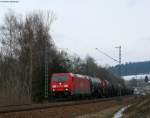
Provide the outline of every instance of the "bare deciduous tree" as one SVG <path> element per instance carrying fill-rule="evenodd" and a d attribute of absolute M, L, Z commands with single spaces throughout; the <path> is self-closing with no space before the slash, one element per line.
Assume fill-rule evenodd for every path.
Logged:
<path fill-rule="evenodd" d="M 8 103 L 12 103 L 12 104 L 24 102 L 22 103 L 29 103 L 31 102 L 31 98 L 37 98 L 44 95 L 42 95 L 44 86 L 43 83 L 44 74 L 43 70 L 43 66 L 45 59 L 44 53 L 46 49 L 45 46 L 49 50 L 55 50 L 54 48 L 54 44 L 51 38 L 50 31 L 51 24 L 52 24 L 55 19 L 55 17 L 54 13 L 49 11 L 45 14 L 41 12 L 37 13 L 33 13 L 28 15 L 27 14 L 24 20 L 20 15 L 20 17 L 16 16 L 14 12 L 8 12 L 5 17 L 4 22 L 4 23 L 0 28 L 0 40 L 2 45 L 1 48 L 2 49 L 0 55 L 0 76 L 3 86 L 2 84 L 0 91 L 4 90 L 3 91 L 3 95 L 2 96 L 9 98 L 10 96 L 14 96 L 13 97 L 10 101 L 10 99 L 5 99 Z"/>

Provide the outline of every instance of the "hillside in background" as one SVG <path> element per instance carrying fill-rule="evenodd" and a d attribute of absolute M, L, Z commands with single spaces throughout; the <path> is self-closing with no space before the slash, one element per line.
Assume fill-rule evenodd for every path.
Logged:
<path fill-rule="evenodd" d="M 132 63 L 130 62 L 131 63 L 121 64 L 121 74 L 122 76 L 131 75 L 142 74 L 146 74 L 150 73 L 150 61 L 146 61 L 142 62 L 134 62 Z M 119 69 L 119 65 L 114 66 L 116 67 L 111 67 L 111 71 L 116 74 L 118 75 Z"/>

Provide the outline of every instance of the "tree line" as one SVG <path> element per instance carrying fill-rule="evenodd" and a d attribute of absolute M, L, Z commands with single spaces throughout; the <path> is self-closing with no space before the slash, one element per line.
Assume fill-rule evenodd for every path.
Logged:
<path fill-rule="evenodd" d="M 1 94 L 0 99 L 0 103 L 7 104 L 22 104 L 42 101 L 44 98 L 44 91 L 45 85 L 44 81 L 45 77 L 45 59 L 47 54 L 48 69 L 48 73 L 49 79 L 53 73 L 68 72 L 76 73 L 100 78 L 109 80 L 112 84 L 120 84 L 124 87 L 124 80 L 110 72 L 108 68 L 103 68 L 95 62 L 95 61 L 92 57 L 88 56 L 84 59 L 81 58 L 74 55 L 71 55 L 64 51 L 59 51 L 54 42 L 51 35 L 51 25 L 56 19 L 54 12 L 50 11 L 43 13 L 42 11 L 30 13 L 24 16 L 17 14 L 10 10 L 5 16 L 3 22 L 0 26 L 0 68 L 0 92 Z"/>
<path fill-rule="evenodd" d="M 123 76 L 130 75 L 145 74 L 149 74 L 150 72 L 150 61 L 145 61 L 143 62 L 131 62 L 123 64 L 121 64 L 121 75 Z M 110 68 L 113 73 L 118 74 L 119 70 L 118 72 L 119 66 L 119 65 L 114 66 L 116 67 L 112 67 Z"/>

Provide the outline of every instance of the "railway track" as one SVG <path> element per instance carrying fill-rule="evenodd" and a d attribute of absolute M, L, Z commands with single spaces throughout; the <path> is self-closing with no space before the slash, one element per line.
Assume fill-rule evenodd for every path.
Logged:
<path fill-rule="evenodd" d="M 14 105 L 4 106 L 0 107 L 0 114 L 5 113 L 16 112 L 29 111 L 36 110 L 45 109 L 57 107 L 72 106 L 74 105 L 85 104 L 100 102 L 114 100 L 116 100 L 124 97 L 125 96 L 120 96 L 120 97 L 104 98 L 95 99 L 87 100 L 79 100 L 73 101 L 57 102 L 51 103 L 35 104 L 30 104 L 18 105 Z"/>

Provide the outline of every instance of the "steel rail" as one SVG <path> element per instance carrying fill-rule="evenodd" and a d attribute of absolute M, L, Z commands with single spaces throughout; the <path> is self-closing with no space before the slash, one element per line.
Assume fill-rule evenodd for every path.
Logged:
<path fill-rule="evenodd" d="M 10 106 L 0 107 L 0 114 L 5 113 L 17 112 L 28 111 L 43 109 L 53 108 L 58 107 L 73 106 L 73 105 L 88 104 L 93 103 L 106 101 L 115 100 L 126 97 L 124 96 L 119 96 L 119 97 L 103 98 L 88 100 L 73 101 L 59 102 L 49 103 L 45 104 L 47 103 L 41 104 L 32 104 L 20 105 L 20 106 L 18 105 L 14 106 Z M 125 96 L 128 97 L 130 96 Z"/>

